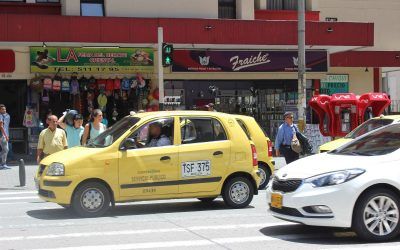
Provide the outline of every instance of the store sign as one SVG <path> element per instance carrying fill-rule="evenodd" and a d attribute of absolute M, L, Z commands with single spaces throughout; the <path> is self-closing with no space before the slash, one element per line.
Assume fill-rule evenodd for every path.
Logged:
<path fill-rule="evenodd" d="M 348 93 L 349 91 L 349 76 L 347 75 L 327 75 L 326 78 L 321 80 L 320 93 L 323 94 L 331 95 L 337 93 Z"/>
<path fill-rule="evenodd" d="M 15 54 L 13 50 L 0 50 L 0 73 L 7 73 L 11 73 L 15 71 Z M 4 75 L 6 75 L 5 74 L 1 74 Z M 7 74 L 8 75 L 10 74 Z"/>
<path fill-rule="evenodd" d="M 221 50 L 174 50 L 174 62 L 172 67 L 172 71 L 177 72 L 294 72 L 298 71 L 298 51 L 287 51 L 249 50 L 243 51 Z M 327 72 L 328 68 L 327 59 L 327 51 L 306 51 L 306 67 L 308 72 Z"/>
<path fill-rule="evenodd" d="M 149 72 L 153 71 L 154 54 L 152 49 L 148 48 L 82 48 L 60 47 L 30 47 L 30 65 L 32 73 L 53 73 L 57 72 L 66 73 L 71 73 L 75 72 L 80 73 L 124 73 Z"/>

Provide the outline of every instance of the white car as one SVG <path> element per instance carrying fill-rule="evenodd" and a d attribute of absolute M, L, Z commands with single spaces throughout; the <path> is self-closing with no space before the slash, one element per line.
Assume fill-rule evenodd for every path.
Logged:
<path fill-rule="evenodd" d="M 285 166 L 275 173 L 267 187 L 267 201 L 270 207 L 270 211 L 273 216 L 284 220 L 302 223 L 308 225 L 333 227 L 352 228 L 360 238 L 370 241 L 387 241 L 399 235 L 400 226 L 400 124 L 392 124 L 373 131 L 333 151 L 304 158 Z"/>

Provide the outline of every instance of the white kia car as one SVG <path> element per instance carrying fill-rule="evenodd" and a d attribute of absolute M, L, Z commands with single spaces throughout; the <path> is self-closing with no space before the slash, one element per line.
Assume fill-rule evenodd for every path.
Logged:
<path fill-rule="evenodd" d="M 267 187 L 267 199 L 272 215 L 283 220 L 302 223 L 307 225 L 320 226 L 351 228 L 363 239 L 371 241 L 384 241 L 389 240 L 399 235 L 400 223 L 400 124 L 392 124 L 373 131 L 360 137 L 353 141 L 333 151 L 304 158 L 285 166 L 275 173 Z"/>

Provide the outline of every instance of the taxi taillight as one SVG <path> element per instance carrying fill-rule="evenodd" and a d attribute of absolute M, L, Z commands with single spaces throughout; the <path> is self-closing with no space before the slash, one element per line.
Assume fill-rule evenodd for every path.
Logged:
<path fill-rule="evenodd" d="M 255 145 L 251 145 L 252 156 L 253 166 L 258 166 L 257 152 L 256 149 Z"/>
<path fill-rule="evenodd" d="M 273 156 L 272 142 L 268 140 L 267 142 L 268 144 L 268 156 L 271 157 Z"/>

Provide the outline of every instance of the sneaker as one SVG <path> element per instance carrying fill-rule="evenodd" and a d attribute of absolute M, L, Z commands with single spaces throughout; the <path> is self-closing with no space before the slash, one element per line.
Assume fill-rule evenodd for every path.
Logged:
<path fill-rule="evenodd" d="M 10 167 L 5 164 L 1 166 L 5 169 L 12 169 Z"/>

